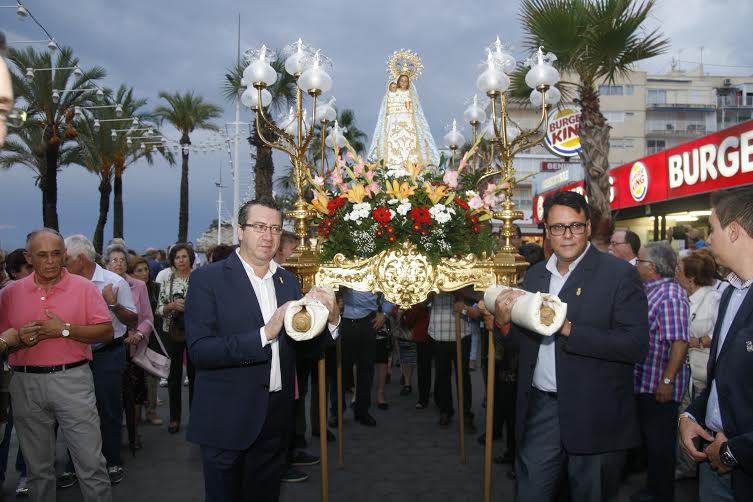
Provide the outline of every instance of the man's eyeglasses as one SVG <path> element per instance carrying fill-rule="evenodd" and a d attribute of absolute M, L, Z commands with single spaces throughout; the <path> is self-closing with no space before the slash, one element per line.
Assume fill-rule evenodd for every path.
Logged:
<path fill-rule="evenodd" d="M 654 262 L 650 260 L 640 259 L 636 259 L 636 263 L 648 263 L 653 264 Z"/>
<path fill-rule="evenodd" d="M 627 241 L 619 242 L 614 241 L 610 241 L 609 245 L 614 246 L 620 245 L 629 244 Z"/>
<path fill-rule="evenodd" d="M 584 234 L 586 229 L 587 225 L 586 223 L 577 222 L 567 225 L 563 224 L 559 224 L 547 225 L 549 232 L 554 236 L 560 236 L 564 235 L 567 230 L 571 230 L 570 231 L 572 235 L 580 235 Z"/>
<path fill-rule="evenodd" d="M 283 227 L 280 225 L 267 225 L 263 223 L 248 223 L 240 225 L 243 229 L 250 227 L 254 232 L 259 233 L 265 233 L 270 230 L 273 235 L 280 235 L 283 231 Z"/>

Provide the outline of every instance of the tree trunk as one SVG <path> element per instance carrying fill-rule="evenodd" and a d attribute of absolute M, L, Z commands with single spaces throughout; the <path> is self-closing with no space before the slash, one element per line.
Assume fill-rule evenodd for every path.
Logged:
<path fill-rule="evenodd" d="M 101 254 L 103 249 L 104 228 L 106 223 L 109 210 L 110 200 L 110 195 L 112 191 L 112 185 L 109 174 L 109 173 L 101 175 L 101 180 L 98 188 L 100 193 L 99 206 L 99 214 L 93 238 L 93 244 L 97 253 Z"/>
<path fill-rule="evenodd" d="M 272 197 L 273 193 L 274 166 L 272 149 L 265 144 L 258 135 L 255 127 L 249 140 L 250 144 L 256 148 L 256 160 L 254 168 L 255 176 L 255 198 L 266 197 Z M 265 138 L 273 142 L 276 138 L 272 131 L 264 130 Z"/>
<path fill-rule="evenodd" d="M 59 144 L 50 144 L 48 139 L 48 142 L 45 153 L 46 159 L 46 171 L 42 181 L 43 199 L 43 226 L 55 230 L 59 230 L 59 224 L 57 210 L 57 185 Z"/>
<path fill-rule="evenodd" d="M 124 229 L 123 231 L 124 223 L 123 205 L 122 190 L 122 172 L 116 171 L 113 186 L 113 209 L 114 213 L 113 220 L 113 238 L 124 238 Z"/>
<path fill-rule="evenodd" d="M 580 133 L 582 148 L 580 156 L 584 168 L 586 192 L 592 212 L 592 235 L 598 240 L 608 240 L 613 226 L 610 207 L 609 160 L 609 144 L 610 128 L 600 110 L 600 105 L 598 93 L 592 84 L 584 84 L 581 90 L 580 99 L 576 101 L 581 106 Z"/>
<path fill-rule="evenodd" d="M 188 221 L 189 199 L 189 182 L 188 178 L 189 170 L 189 154 L 188 150 L 182 150 L 182 160 L 181 175 L 180 192 L 179 215 L 179 225 L 177 242 L 188 242 Z M 181 145 L 184 146 L 190 145 L 190 139 L 185 133 L 181 139 Z"/>

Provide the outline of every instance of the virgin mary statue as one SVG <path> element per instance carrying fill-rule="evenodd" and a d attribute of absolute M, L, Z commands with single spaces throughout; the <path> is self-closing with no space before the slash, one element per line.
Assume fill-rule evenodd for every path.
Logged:
<path fill-rule="evenodd" d="M 388 62 L 388 69 L 391 79 L 381 105 L 376 126 L 368 153 L 368 160 L 374 162 L 383 160 L 386 170 L 402 169 L 406 161 L 436 166 L 439 162 L 439 154 L 423 112 L 413 80 L 419 78 L 422 68 L 422 63 L 416 54 L 411 51 L 402 50 L 393 53 Z"/>

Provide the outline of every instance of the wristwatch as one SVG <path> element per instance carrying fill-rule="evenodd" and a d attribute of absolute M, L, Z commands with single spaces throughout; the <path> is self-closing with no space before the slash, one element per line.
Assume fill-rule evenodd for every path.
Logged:
<path fill-rule="evenodd" d="M 64 328 L 61 333 L 63 337 L 68 337 L 70 334 L 71 323 L 65 323 L 64 326 Z"/>
<path fill-rule="evenodd" d="M 670 385 L 674 384 L 674 381 L 672 379 L 668 378 L 664 377 L 666 378 L 663 378 L 662 383 L 666 385 Z"/>
<path fill-rule="evenodd" d="M 728 467 L 735 467 L 739 464 L 732 454 L 728 447 L 728 443 L 726 441 L 721 445 L 720 450 L 720 459 L 723 464 Z"/>

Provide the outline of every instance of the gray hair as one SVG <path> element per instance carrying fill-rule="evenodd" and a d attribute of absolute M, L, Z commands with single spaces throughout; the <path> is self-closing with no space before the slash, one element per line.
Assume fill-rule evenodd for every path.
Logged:
<path fill-rule="evenodd" d="M 667 241 L 655 241 L 648 243 L 644 246 L 649 260 L 654 264 L 656 271 L 661 277 L 669 278 L 674 277 L 678 258 L 677 254 Z"/>
<path fill-rule="evenodd" d="M 125 247 L 118 244 L 110 244 L 106 249 L 104 253 L 103 258 L 104 263 L 108 263 L 110 260 L 110 255 L 113 253 L 122 253 L 128 262 L 129 255 Z"/>
<path fill-rule="evenodd" d="M 64 242 L 66 247 L 67 253 L 72 257 L 83 255 L 91 261 L 96 263 L 97 254 L 93 245 L 87 237 L 81 234 L 76 234 L 66 238 Z"/>
<path fill-rule="evenodd" d="M 31 253 L 31 244 L 34 239 L 39 235 L 43 233 L 48 233 L 57 236 L 61 242 L 64 242 L 64 238 L 57 230 L 50 228 L 45 227 L 38 229 L 34 230 L 27 234 L 26 241 L 26 251 Z"/>

